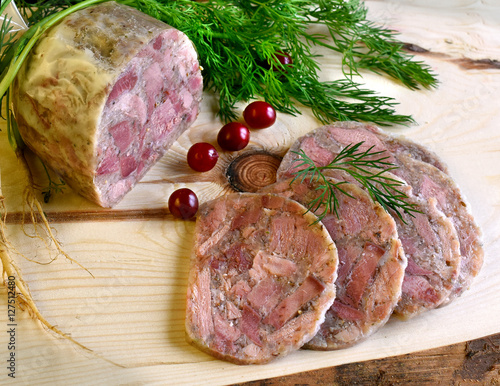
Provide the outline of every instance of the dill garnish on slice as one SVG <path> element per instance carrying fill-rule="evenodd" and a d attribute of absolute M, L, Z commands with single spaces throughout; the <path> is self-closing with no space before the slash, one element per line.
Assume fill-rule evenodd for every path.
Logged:
<path fill-rule="evenodd" d="M 388 161 L 389 155 L 383 155 L 386 151 L 373 151 L 373 146 L 364 151 L 359 149 L 363 142 L 351 144 L 342 149 L 328 165 L 318 167 L 313 160 L 302 149 L 292 152 L 299 157 L 294 160 L 296 172 L 291 182 L 308 180 L 318 184 L 316 189 L 320 194 L 307 205 L 308 210 L 316 214 L 320 220 L 330 213 L 334 213 L 339 217 L 338 208 L 339 204 L 337 192 L 352 197 L 349 193 L 342 189 L 342 185 L 348 183 L 348 181 L 329 178 L 328 170 L 336 170 L 345 172 L 368 192 L 373 201 L 377 202 L 387 211 L 398 216 L 405 223 L 402 213 L 410 215 L 419 211 L 413 203 L 407 202 L 407 196 L 400 188 L 406 183 L 386 173 L 399 167 Z"/>

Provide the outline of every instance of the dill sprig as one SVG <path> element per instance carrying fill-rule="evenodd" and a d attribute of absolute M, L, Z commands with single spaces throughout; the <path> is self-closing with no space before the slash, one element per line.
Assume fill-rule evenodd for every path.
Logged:
<path fill-rule="evenodd" d="M 42 161 L 42 165 L 48 179 L 48 185 L 43 189 L 42 193 L 44 200 L 45 204 L 49 202 L 54 193 L 62 193 L 66 187 L 66 183 L 60 178 L 59 177 L 59 182 L 55 181 L 52 177 L 46 165 Z"/>
<path fill-rule="evenodd" d="M 237 119 L 236 103 L 262 97 L 279 111 L 295 115 L 300 114 L 299 105 L 309 107 L 317 118 L 324 123 L 340 120 L 358 120 L 369 121 L 382 125 L 412 123 L 411 116 L 396 113 L 397 100 L 377 94 L 355 81 L 353 75 L 361 75 L 364 69 L 388 75 L 409 88 L 436 86 L 436 78 L 424 63 L 415 61 L 402 50 L 402 44 L 397 41 L 395 32 L 366 20 L 366 8 L 361 0 L 327 0 L 319 1 L 297 0 L 260 0 L 256 1 L 238 0 L 211 0 L 199 2 L 187 0 L 117 0 L 121 4 L 129 5 L 182 31 L 192 40 L 198 52 L 203 71 L 205 89 L 214 92 L 218 97 L 220 117 L 225 121 Z M 0 96 L 3 96 L 15 73 L 12 63 L 20 64 L 24 58 L 19 55 L 28 43 L 36 41 L 47 25 L 47 19 L 56 22 L 61 19 L 63 13 L 98 3 L 103 0 L 89 0 L 82 2 L 67 0 L 45 0 L 30 4 L 24 0 L 17 0 L 18 7 L 31 26 L 16 49 L 11 42 L 5 43 L 15 48 L 0 63 L 1 68 L 11 68 L 7 77 L 3 74 Z M 319 77 L 320 70 L 314 50 L 316 46 L 326 47 L 340 54 L 344 78 L 331 81 L 321 81 Z M 283 52 L 289 55 L 293 62 L 290 66 L 282 65 L 276 58 Z M 326 25 L 327 33 L 311 32 L 311 26 Z M 2 28 L 2 42 L 7 35 L 6 29 Z"/>
<path fill-rule="evenodd" d="M 310 24 L 323 24 L 327 26 L 332 44 L 325 42 L 323 36 L 303 35 L 315 44 L 322 45 L 342 54 L 343 71 L 346 76 L 360 75 L 359 69 L 366 69 L 379 74 L 385 73 L 391 77 L 398 80 L 407 87 L 411 89 L 417 89 L 421 87 L 429 88 L 437 86 L 437 81 L 429 66 L 422 62 L 413 60 L 412 56 L 403 51 L 404 44 L 397 40 L 397 32 L 377 25 L 367 19 L 367 10 L 360 0 L 347 2 L 344 6 L 339 6 L 339 2 L 320 2 L 318 6 L 308 13 Z M 335 12 L 336 18 L 329 17 Z"/>
<path fill-rule="evenodd" d="M 4 64 L 8 63 L 10 58 L 9 56 L 11 51 L 8 49 L 13 46 L 16 40 L 15 36 L 12 32 L 13 30 L 12 21 L 12 17 L 5 17 L 2 21 L 2 25 L 0 26 L 0 30 L 3 38 L 0 42 L 0 63 Z M 3 7 L 5 6 L 1 5 L 0 12 L 1 12 Z M 0 73 L 2 72 L 0 68 Z"/>
<path fill-rule="evenodd" d="M 390 156 L 384 155 L 385 151 L 373 151 L 373 146 L 364 151 L 359 150 L 364 142 L 354 143 L 343 148 L 327 166 L 317 166 L 313 160 L 302 150 L 292 152 L 298 156 L 295 160 L 297 170 L 291 183 L 297 180 L 303 182 L 306 178 L 317 184 L 316 189 L 320 194 L 308 204 L 308 210 L 316 214 L 320 220 L 330 213 L 334 213 L 338 216 L 338 203 L 337 192 L 353 197 L 341 187 L 348 181 L 341 181 L 329 178 L 327 170 L 339 170 L 347 173 L 363 187 L 364 187 L 374 201 L 379 203 L 386 211 L 397 215 L 404 223 L 403 213 L 410 215 L 419 211 L 414 204 L 407 201 L 407 195 L 399 189 L 405 183 L 386 173 L 399 168 L 394 164 L 388 161 Z"/>
<path fill-rule="evenodd" d="M 216 92 L 219 97 L 219 114 L 224 121 L 236 119 L 235 107 L 238 102 L 262 97 L 280 111 L 295 115 L 300 113 L 297 103 L 310 108 L 315 116 L 324 123 L 340 120 L 370 121 L 381 125 L 396 124 L 407 124 L 413 122 L 411 116 L 398 114 L 394 108 L 397 103 L 394 99 L 379 95 L 354 80 L 352 74 L 360 75 L 363 68 L 379 73 L 384 73 L 411 88 L 436 86 L 436 78 L 423 63 L 413 61 L 411 56 L 405 54 L 395 39 L 395 32 L 378 26 L 366 20 L 366 9 L 363 2 L 356 0 L 334 0 L 322 1 L 288 0 L 233 1 L 209 0 L 204 2 L 176 1 L 173 8 L 170 2 L 145 0 L 126 0 L 120 2 L 133 6 L 183 31 L 194 43 L 200 55 L 206 89 Z M 332 81 L 321 81 L 318 74 L 320 70 L 313 48 L 318 45 L 326 47 L 341 54 L 345 78 Z M 289 66 L 280 64 L 276 56 L 284 51 L 291 57 L 293 64 Z M 310 33 L 310 27 L 319 24 L 327 26 L 328 34 Z"/>

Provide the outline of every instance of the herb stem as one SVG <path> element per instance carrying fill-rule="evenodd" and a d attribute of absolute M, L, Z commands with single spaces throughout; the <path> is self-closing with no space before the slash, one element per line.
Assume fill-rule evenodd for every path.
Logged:
<path fill-rule="evenodd" d="M 373 201 L 377 202 L 386 210 L 396 215 L 404 222 L 402 213 L 412 216 L 419 211 L 414 204 L 407 202 L 407 195 L 399 189 L 404 182 L 385 173 L 398 168 L 394 163 L 387 162 L 388 156 L 382 156 L 386 151 L 373 151 L 373 146 L 364 151 L 358 150 L 364 143 L 360 142 L 355 144 L 351 144 L 343 148 L 327 166 L 317 166 L 313 160 L 302 149 L 293 152 L 298 157 L 293 161 L 297 163 L 295 175 L 291 182 L 298 180 L 302 183 L 307 178 L 312 182 L 318 183 L 317 190 L 321 191 L 320 195 L 309 203 L 308 209 L 316 214 L 321 221 L 328 213 L 335 213 L 338 217 L 338 199 L 335 192 L 338 191 L 343 194 L 350 196 L 342 187 L 348 181 L 329 178 L 328 170 L 338 170 L 346 173 L 369 193 Z M 317 213 L 320 208 L 324 208 L 322 212 Z"/>
<path fill-rule="evenodd" d="M 184 32 L 195 45 L 202 65 L 205 91 L 213 91 L 219 102 L 218 115 L 225 121 L 236 119 L 237 103 L 256 98 L 264 99 L 279 111 L 295 115 L 300 113 L 299 105 L 310 108 L 317 119 L 324 123 L 341 120 L 369 121 L 380 125 L 401 124 L 405 125 L 414 122 L 411 116 L 398 114 L 395 109 L 397 101 L 392 98 L 379 95 L 353 79 L 355 74 L 361 77 L 363 69 L 390 76 L 411 89 L 435 87 L 438 82 L 429 67 L 403 52 L 401 43 L 397 41 L 395 32 L 378 26 L 366 19 L 367 9 L 361 0 L 322 0 L 318 1 L 300 0 L 260 0 L 250 2 L 246 0 L 209 0 L 201 2 L 185 0 L 116 0 L 122 4 L 131 6 Z M 9 22 L 4 22 L 1 28 L 3 47 L 7 49 L 7 55 L 0 57 L 0 69 L 5 69 L 0 84 L 0 95 L 2 99 L 32 47 L 47 29 L 74 11 L 100 3 L 106 0 L 87 0 L 76 3 L 72 0 L 49 0 L 31 5 L 24 0 L 17 0 L 24 14 L 32 13 L 28 20 L 32 26 L 16 41 L 6 39 Z M 333 81 L 321 81 L 319 75 L 320 68 L 313 50 L 314 46 L 321 46 L 339 54 L 344 77 Z M 280 65 L 276 56 L 284 52 L 291 57 L 292 65 Z M 323 25 L 328 29 L 326 33 L 311 32 L 310 26 Z"/>

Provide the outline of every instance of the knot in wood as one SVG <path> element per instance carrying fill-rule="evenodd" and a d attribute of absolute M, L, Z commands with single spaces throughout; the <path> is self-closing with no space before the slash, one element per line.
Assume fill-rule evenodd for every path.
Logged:
<path fill-rule="evenodd" d="M 235 190 L 241 192 L 256 192 L 266 186 L 276 182 L 276 173 L 281 161 L 281 157 L 277 155 L 263 151 L 251 151 L 243 154 L 234 159 L 228 166 L 226 170 L 226 176 L 231 187 Z"/>

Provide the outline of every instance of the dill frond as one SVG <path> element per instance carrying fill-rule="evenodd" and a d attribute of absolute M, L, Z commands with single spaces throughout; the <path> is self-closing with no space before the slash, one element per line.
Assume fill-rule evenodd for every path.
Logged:
<path fill-rule="evenodd" d="M 306 208 L 317 214 L 318 218 L 322 219 L 329 213 L 335 213 L 338 217 L 338 200 L 336 196 L 336 191 L 350 196 L 341 186 L 348 182 L 335 180 L 328 178 L 328 170 L 339 170 L 347 173 L 359 183 L 369 194 L 373 201 L 377 202 L 387 211 L 398 216 L 404 222 L 403 213 L 412 216 L 419 211 L 414 204 L 407 201 L 407 195 L 399 189 L 404 185 L 403 181 L 392 177 L 386 173 L 397 168 L 395 164 L 388 161 L 389 156 L 384 155 L 385 151 L 373 151 L 373 146 L 364 151 L 358 150 L 364 142 L 360 142 L 355 144 L 351 144 L 342 149 L 328 165 L 318 167 L 313 160 L 302 149 L 292 152 L 298 156 L 294 162 L 297 170 L 291 183 L 298 181 L 302 182 L 307 179 L 312 182 L 318 183 L 316 190 L 320 191 L 319 196 L 310 202 Z M 317 213 L 319 209 L 323 210 Z"/>
<path fill-rule="evenodd" d="M 205 89 L 214 92 L 218 97 L 220 117 L 225 121 L 237 119 L 236 103 L 261 97 L 281 112 L 295 115 L 300 114 L 299 105 L 309 107 L 317 118 L 324 123 L 340 120 L 362 120 L 384 125 L 413 123 L 411 116 L 396 114 L 397 101 L 392 98 L 379 95 L 353 80 L 353 75 L 360 75 L 363 69 L 390 76 L 411 89 L 435 87 L 437 83 L 435 76 L 424 63 L 416 61 L 402 50 L 402 44 L 397 41 L 395 32 L 376 25 L 366 19 L 366 8 L 361 0 L 327 0 L 319 1 L 297 0 L 261 0 L 257 1 L 237 0 L 211 0 L 200 2 L 185 0 L 118 0 L 118 2 L 133 7 L 182 31 L 192 40 L 198 52 L 203 71 Z M 17 4 L 21 13 L 32 27 L 18 42 L 6 40 L 4 44 L 11 47 L 6 55 L 0 58 L 0 65 L 3 70 L 0 96 L 4 95 L 13 78 L 12 63 L 20 64 L 19 55 L 27 43 L 35 41 L 47 26 L 61 19 L 68 12 L 98 3 L 103 0 L 92 1 L 50 0 L 31 2 L 18 0 Z M 317 57 L 313 50 L 314 46 L 323 46 L 341 54 L 344 78 L 327 82 L 319 81 Z M 292 58 L 292 66 L 282 66 L 275 56 L 284 52 Z M 310 27 L 318 24 L 327 25 L 328 34 L 310 33 Z M 6 36 L 7 26 L 2 26 L 2 42 Z M 42 29 L 37 34 L 35 25 Z"/>
<path fill-rule="evenodd" d="M 308 106 L 322 123 L 343 120 L 369 121 L 382 125 L 413 123 L 411 116 L 397 114 L 395 108 L 397 101 L 392 98 L 379 95 L 353 80 L 353 75 L 359 75 L 361 70 L 365 69 L 390 76 L 411 89 L 436 86 L 436 78 L 425 64 L 415 61 L 402 50 L 402 44 L 397 44 L 395 32 L 377 26 L 366 19 L 366 8 L 360 0 L 331 0 L 327 1 L 283 0 L 237 1 L 211 0 L 200 2 L 185 1 L 123 0 L 118 2 L 130 5 L 163 21 L 186 33 L 196 46 L 200 57 L 206 89 L 213 91 L 219 96 L 219 116 L 225 121 L 236 119 L 235 107 L 238 102 L 261 97 L 281 112 L 295 115 L 300 114 L 299 105 Z M 319 44 L 341 54 L 345 78 L 328 82 L 320 81 L 318 74 L 320 70 L 313 48 Z M 284 67 L 276 59 L 276 54 L 286 52 L 292 59 L 293 65 Z M 328 27 L 329 35 L 309 32 L 311 25 L 322 24 Z"/>

